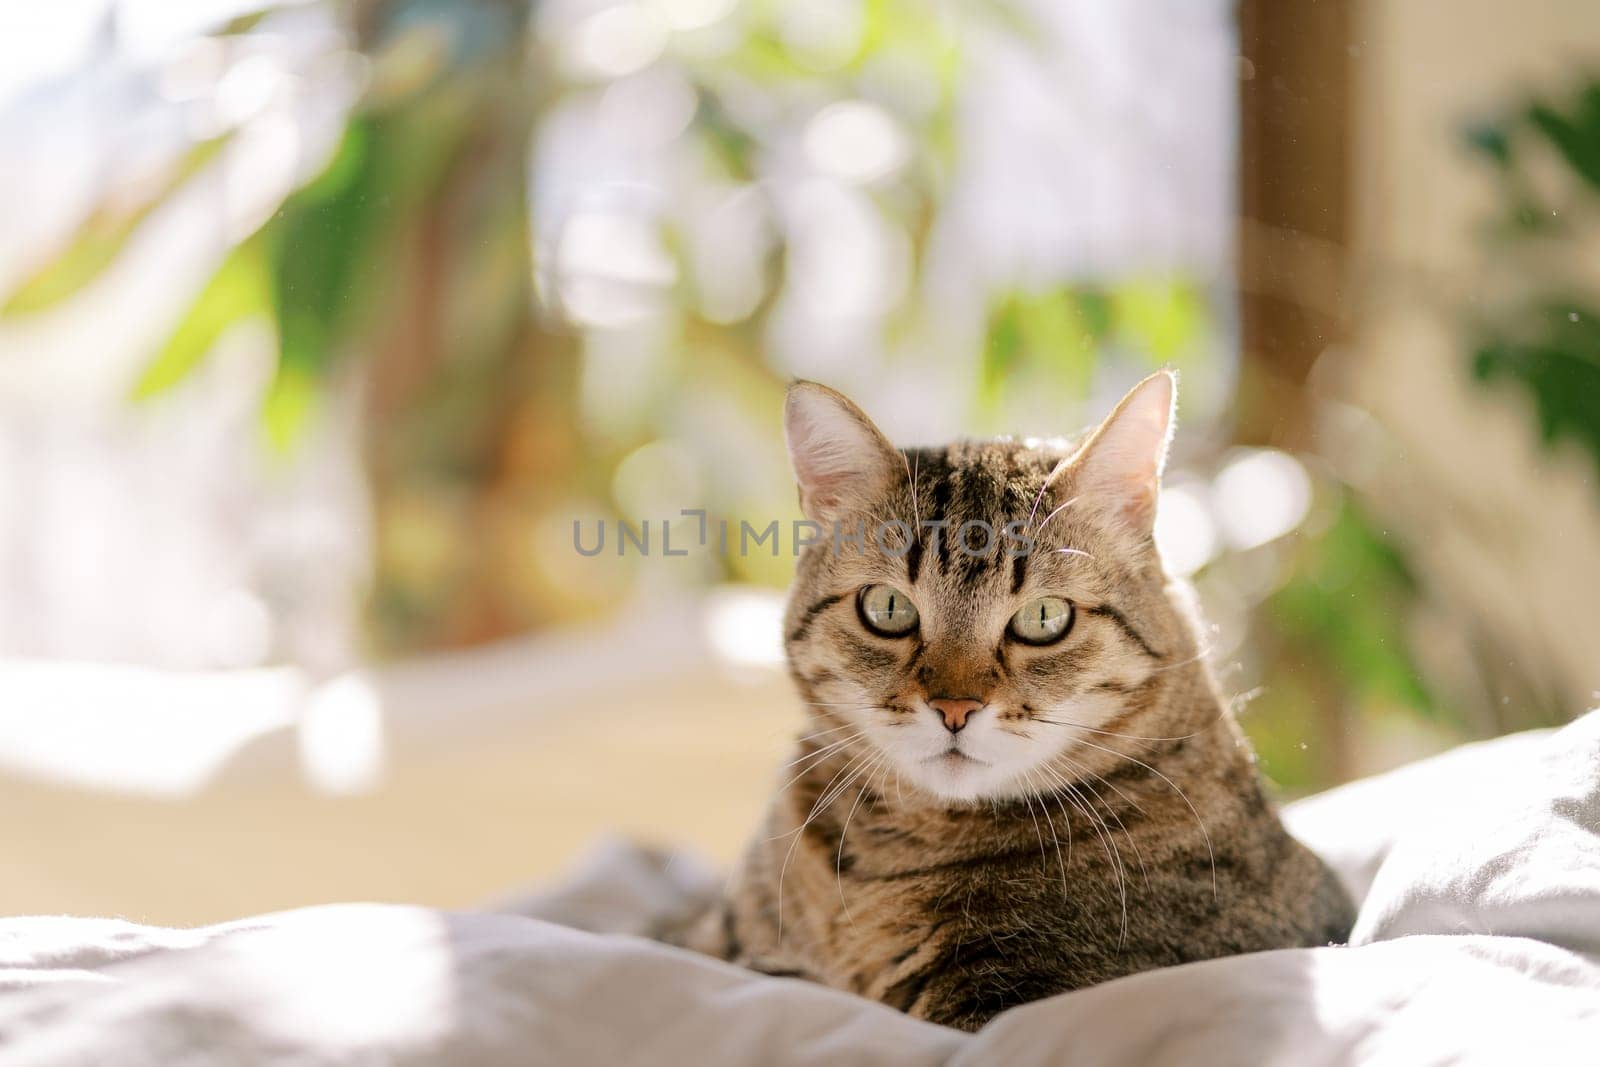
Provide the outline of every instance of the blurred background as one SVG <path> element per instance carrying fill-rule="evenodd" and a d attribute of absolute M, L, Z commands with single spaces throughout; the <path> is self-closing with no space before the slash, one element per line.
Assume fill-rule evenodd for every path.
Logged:
<path fill-rule="evenodd" d="M 1182 371 L 1181 427 L 1157 533 L 1170 570 L 1192 577 L 1208 616 L 1208 652 L 1282 794 L 1307 793 L 1468 740 L 1572 719 L 1600 697 L 1600 10 L 1587 1 L 1053 0 L 57 0 L 0 8 L 0 912 L 104 913 L 178 925 L 350 897 L 468 906 L 557 872 L 603 834 L 621 832 L 726 862 L 755 823 L 800 715 L 782 671 L 777 620 L 793 557 L 696 547 L 698 521 L 798 518 L 778 420 L 785 381 L 803 375 L 848 391 L 901 444 L 983 433 L 1073 434 L 1157 365 Z M 573 527 L 655 526 L 656 552 L 577 552 Z M 672 520 L 684 557 L 660 552 L 661 524 Z"/>

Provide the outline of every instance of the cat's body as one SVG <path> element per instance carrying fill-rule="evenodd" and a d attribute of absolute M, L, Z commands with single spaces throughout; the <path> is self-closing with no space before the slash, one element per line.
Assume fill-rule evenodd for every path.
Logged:
<path fill-rule="evenodd" d="M 1343 941 L 1353 915 L 1331 871 L 1287 834 L 1262 793 L 1252 754 L 1209 675 L 1181 590 L 1164 576 L 1149 534 L 1170 421 L 1171 381 L 1164 375 L 1144 383 L 1078 451 L 1001 440 L 895 452 L 848 400 L 804 383 L 790 397 L 789 438 L 807 515 L 848 531 L 900 517 L 921 534 L 900 553 L 824 543 L 803 556 L 786 619 L 786 651 L 812 723 L 726 898 L 678 938 L 691 947 L 771 973 L 799 975 L 875 998 L 920 1017 L 971 1030 L 1016 1004 L 1143 970 L 1246 951 Z M 1030 552 L 963 553 L 951 535 L 973 520 L 1026 534 Z"/>

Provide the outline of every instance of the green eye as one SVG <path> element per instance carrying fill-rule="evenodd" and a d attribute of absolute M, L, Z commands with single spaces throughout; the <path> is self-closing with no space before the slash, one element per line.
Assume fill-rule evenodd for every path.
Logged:
<path fill-rule="evenodd" d="M 1022 642 L 1033 645 L 1046 645 L 1061 639 L 1071 627 L 1073 620 L 1073 605 L 1068 601 L 1060 598 L 1046 597 L 1028 603 L 1013 616 L 1009 625 L 1011 635 Z"/>
<path fill-rule="evenodd" d="M 858 612 L 863 623 L 869 630 L 881 636 L 896 637 L 906 635 L 916 628 L 919 618 L 916 607 L 905 593 L 891 586 L 879 584 L 864 587 L 857 596 Z"/>

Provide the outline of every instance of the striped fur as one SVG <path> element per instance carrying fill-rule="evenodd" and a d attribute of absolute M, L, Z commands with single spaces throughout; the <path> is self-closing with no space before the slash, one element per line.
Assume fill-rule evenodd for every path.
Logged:
<path fill-rule="evenodd" d="M 847 526 L 897 517 L 911 523 L 1024 522 L 1037 541 L 1026 558 L 970 558 L 925 533 L 904 557 L 812 547 L 801 560 L 784 625 L 789 665 L 810 717 L 791 767 L 733 881 L 731 893 L 673 940 L 768 973 L 801 976 L 880 1000 L 915 1016 L 973 1030 L 1007 1007 L 1147 969 L 1247 951 L 1343 941 L 1352 920 L 1351 905 L 1329 870 L 1285 832 L 1262 791 L 1251 752 L 1208 672 L 1183 590 L 1165 576 L 1150 536 L 1080 492 L 1067 448 L 1004 439 L 900 451 L 875 490 L 836 514 Z M 938 694 L 983 696 L 972 747 L 1005 771 L 929 771 L 913 738 L 945 736 L 924 700 Z M 1005 622 L 1024 602 L 1045 595 L 1068 598 L 1076 608 L 1072 628 L 1059 644 L 1034 648 L 1006 638 Z M 922 615 L 917 633 L 897 639 L 875 636 L 857 617 L 856 593 L 877 582 L 909 593 Z"/>

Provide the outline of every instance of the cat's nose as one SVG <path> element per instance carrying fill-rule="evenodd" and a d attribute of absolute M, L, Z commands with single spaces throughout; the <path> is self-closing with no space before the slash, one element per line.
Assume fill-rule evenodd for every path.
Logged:
<path fill-rule="evenodd" d="M 963 729 L 969 716 L 985 706 L 982 701 L 970 698 L 931 698 L 926 703 L 942 716 L 946 728 L 953 734 Z"/>

